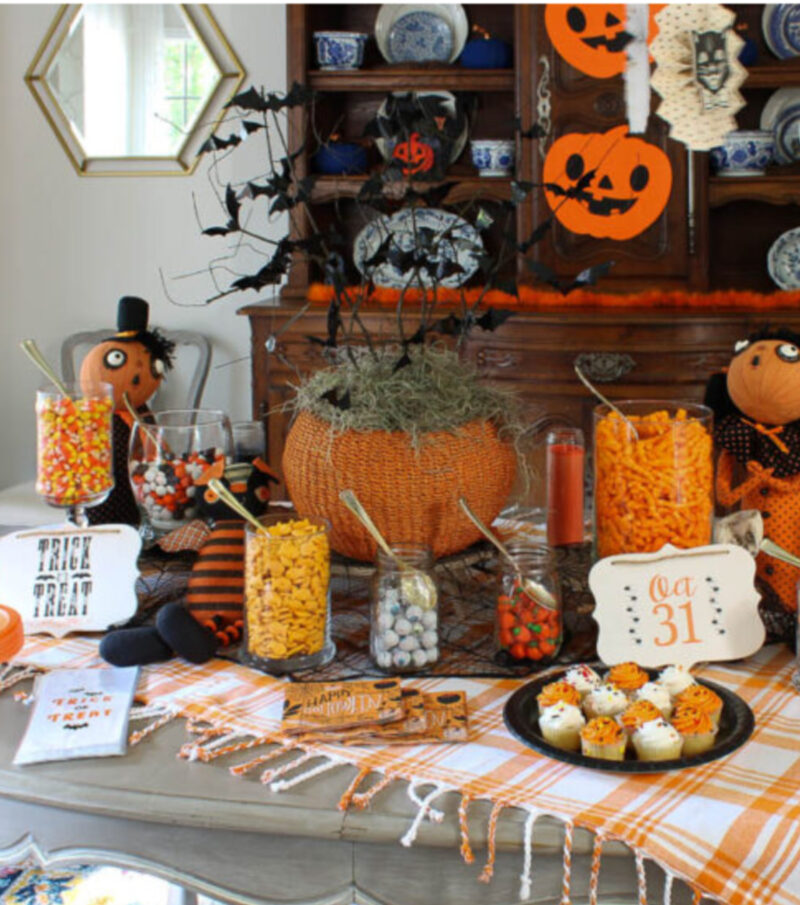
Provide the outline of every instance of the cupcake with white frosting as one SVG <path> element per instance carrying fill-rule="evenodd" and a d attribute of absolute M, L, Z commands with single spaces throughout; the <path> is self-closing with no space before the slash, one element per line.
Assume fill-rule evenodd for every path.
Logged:
<path fill-rule="evenodd" d="M 601 678 L 596 671 L 587 665 L 583 664 L 575 664 L 568 669 L 564 677 L 564 681 L 573 686 L 579 693 L 582 700 L 592 691 L 598 687 L 602 682 Z"/>
<path fill-rule="evenodd" d="M 691 675 L 688 669 L 682 665 L 673 665 L 667 667 L 660 672 L 657 678 L 658 683 L 666 687 L 670 695 L 673 700 L 690 686 L 696 684 L 695 680 Z"/>
<path fill-rule="evenodd" d="M 673 708 L 671 696 L 667 688 L 659 682 L 648 681 L 640 688 L 635 691 L 633 697 L 633 701 L 648 701 L 653 704 L 660 712 L 664 719 L 668 720 L 672 713 Z"/>
<path fill-rule="evenodd" d="M 677 730 L 663 719 L 659 718 L 644 723 L 632 734 L 633 744 L 639 760 L 644 761 L 659 761 L 680 758 L 683 745 L 683 738 Z"/>
<path fill-rule="evenodd" d="M 614 717 L 622 712 L 628 707 L 629 701 L 625 693 L 612 684 L 605 683 L 592 690 L 586 697 L 583 702 L 584 711 L 589 719 L 601 716 Z"/>
<path fill-rule="evenodd" d="M 539 726 L 545 740 L 562 750 L 573 751 L 581 750 L 581 739 L 580 734 L 586 721 L 578 706 L 561 701 L 544 709 L 539 718 Z"/>

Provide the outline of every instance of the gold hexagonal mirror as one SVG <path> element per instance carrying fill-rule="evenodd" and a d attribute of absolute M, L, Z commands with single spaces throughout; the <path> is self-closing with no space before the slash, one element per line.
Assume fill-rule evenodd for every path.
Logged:
<path fill-rule="evenodd" d="M 81 175 L 189 174 L 196 164 L 198 150 L 216 128 L 226 102 L 233 96 L 245 77 L 242 66 L 206 6 L 169 4 L 93 4 L 61 6 L 26 75 L 25 79 L 74 166 Z"/>

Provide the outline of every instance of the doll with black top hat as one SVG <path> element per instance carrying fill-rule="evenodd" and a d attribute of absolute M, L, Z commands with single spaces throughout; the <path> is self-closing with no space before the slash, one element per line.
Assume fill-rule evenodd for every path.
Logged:
<path fill-rule="evenodd" d="M 762 330 L 736 343 L 732 360 L 724 372 L 712 376 L 706 388 L 706 403 L 715 413 L 715 444 L 720 452 L 717 468 L 716 500 L 723 507 L 759 510 L 763 518 L 764 536 L 793 554 L 800 555 L 800 334 L 782 328 Z M 757 558 L 757 582 L 762 595 L 760 611 L 768 632 L 768 640 L 791 639 L 794 632 L 799 570 L 760 552 Z"/>
<path fill-rule="evenodd" d="M 80 381 L 101 382 L 112 384 L 114 396 L 113 441 L 113 462 L 114 488 L 105 502 L 86 511 L 91 524 L 120 523 L 138 526 L 141 518 L 128 479 L 128 448 L 133 419 L 125 403 L 126 396 L 133 409 L 146 420 L 150 413 L 147 404 L 172 366 L 174 345 L 157 330 L 148 328 L 149 304 L 141 298 L 126 296 L 118 300 L 117 333 L 92 348 L 83 361 L 80 370 Z"/>

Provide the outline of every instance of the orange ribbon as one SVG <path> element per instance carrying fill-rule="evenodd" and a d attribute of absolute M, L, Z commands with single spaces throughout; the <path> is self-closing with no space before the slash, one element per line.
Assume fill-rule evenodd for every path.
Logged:
<path fill-rule="evenodd" d="M 781 425 L 771 428 L 769 428 L 760 423 L 751 421 L 745 418 L 741 418 L 742 422 L 753 428 L 758 432 L 770 439 L 782 453 L 786 454 L 789 452 L 789 448 L 777 435 L 783 432 L 785 426 Z"/>

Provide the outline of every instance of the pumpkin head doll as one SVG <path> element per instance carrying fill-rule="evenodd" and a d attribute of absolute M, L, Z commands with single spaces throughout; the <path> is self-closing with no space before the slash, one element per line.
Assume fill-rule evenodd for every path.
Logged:
<path fill-rule="evenodd" d="M 720 451 L 717 473 L 717 501 L 721 506 L 760 510 L 763 520 L 765 536 L 795 555 L 800 555 L 800 334 L 784 329 L 759 331 L 736 344 L 733 357 L 725 373 L 714 375 L 707 386 L 706 402 L 715 412 L 715 443 Z M 800 571 L 761 552 L 757 559 L 757 574 L 763 597 L 760 609 L 769 635 L 774 639 L 790 639 L 794 630 L 793 614 L 797 607 L 796 587 Z"/>
<path fill-rule="evenodd" d="M 114 488 L 105 503 L 93 508 L 87 513 L 91 524 L 102 524 L 112 522 L 139 525 L 139 513 L 128 480 L 128 447 L 133 418 L 125 404 L 125 396 L 139 414 L 146 418 L 149 413 L 147 404 L 161 384 L 165 375 L 172 365 L 173 343 L 163 337 L 158 330 L 147 328 L 149 307 L 147 302 L 137 297 L 125 296 L 118 302 L 117 333 L 93 347 L 83 360 L 80 371 L 80 382 L 105 382 L 112 385 L 114 397 L 113 451 Z"/>

